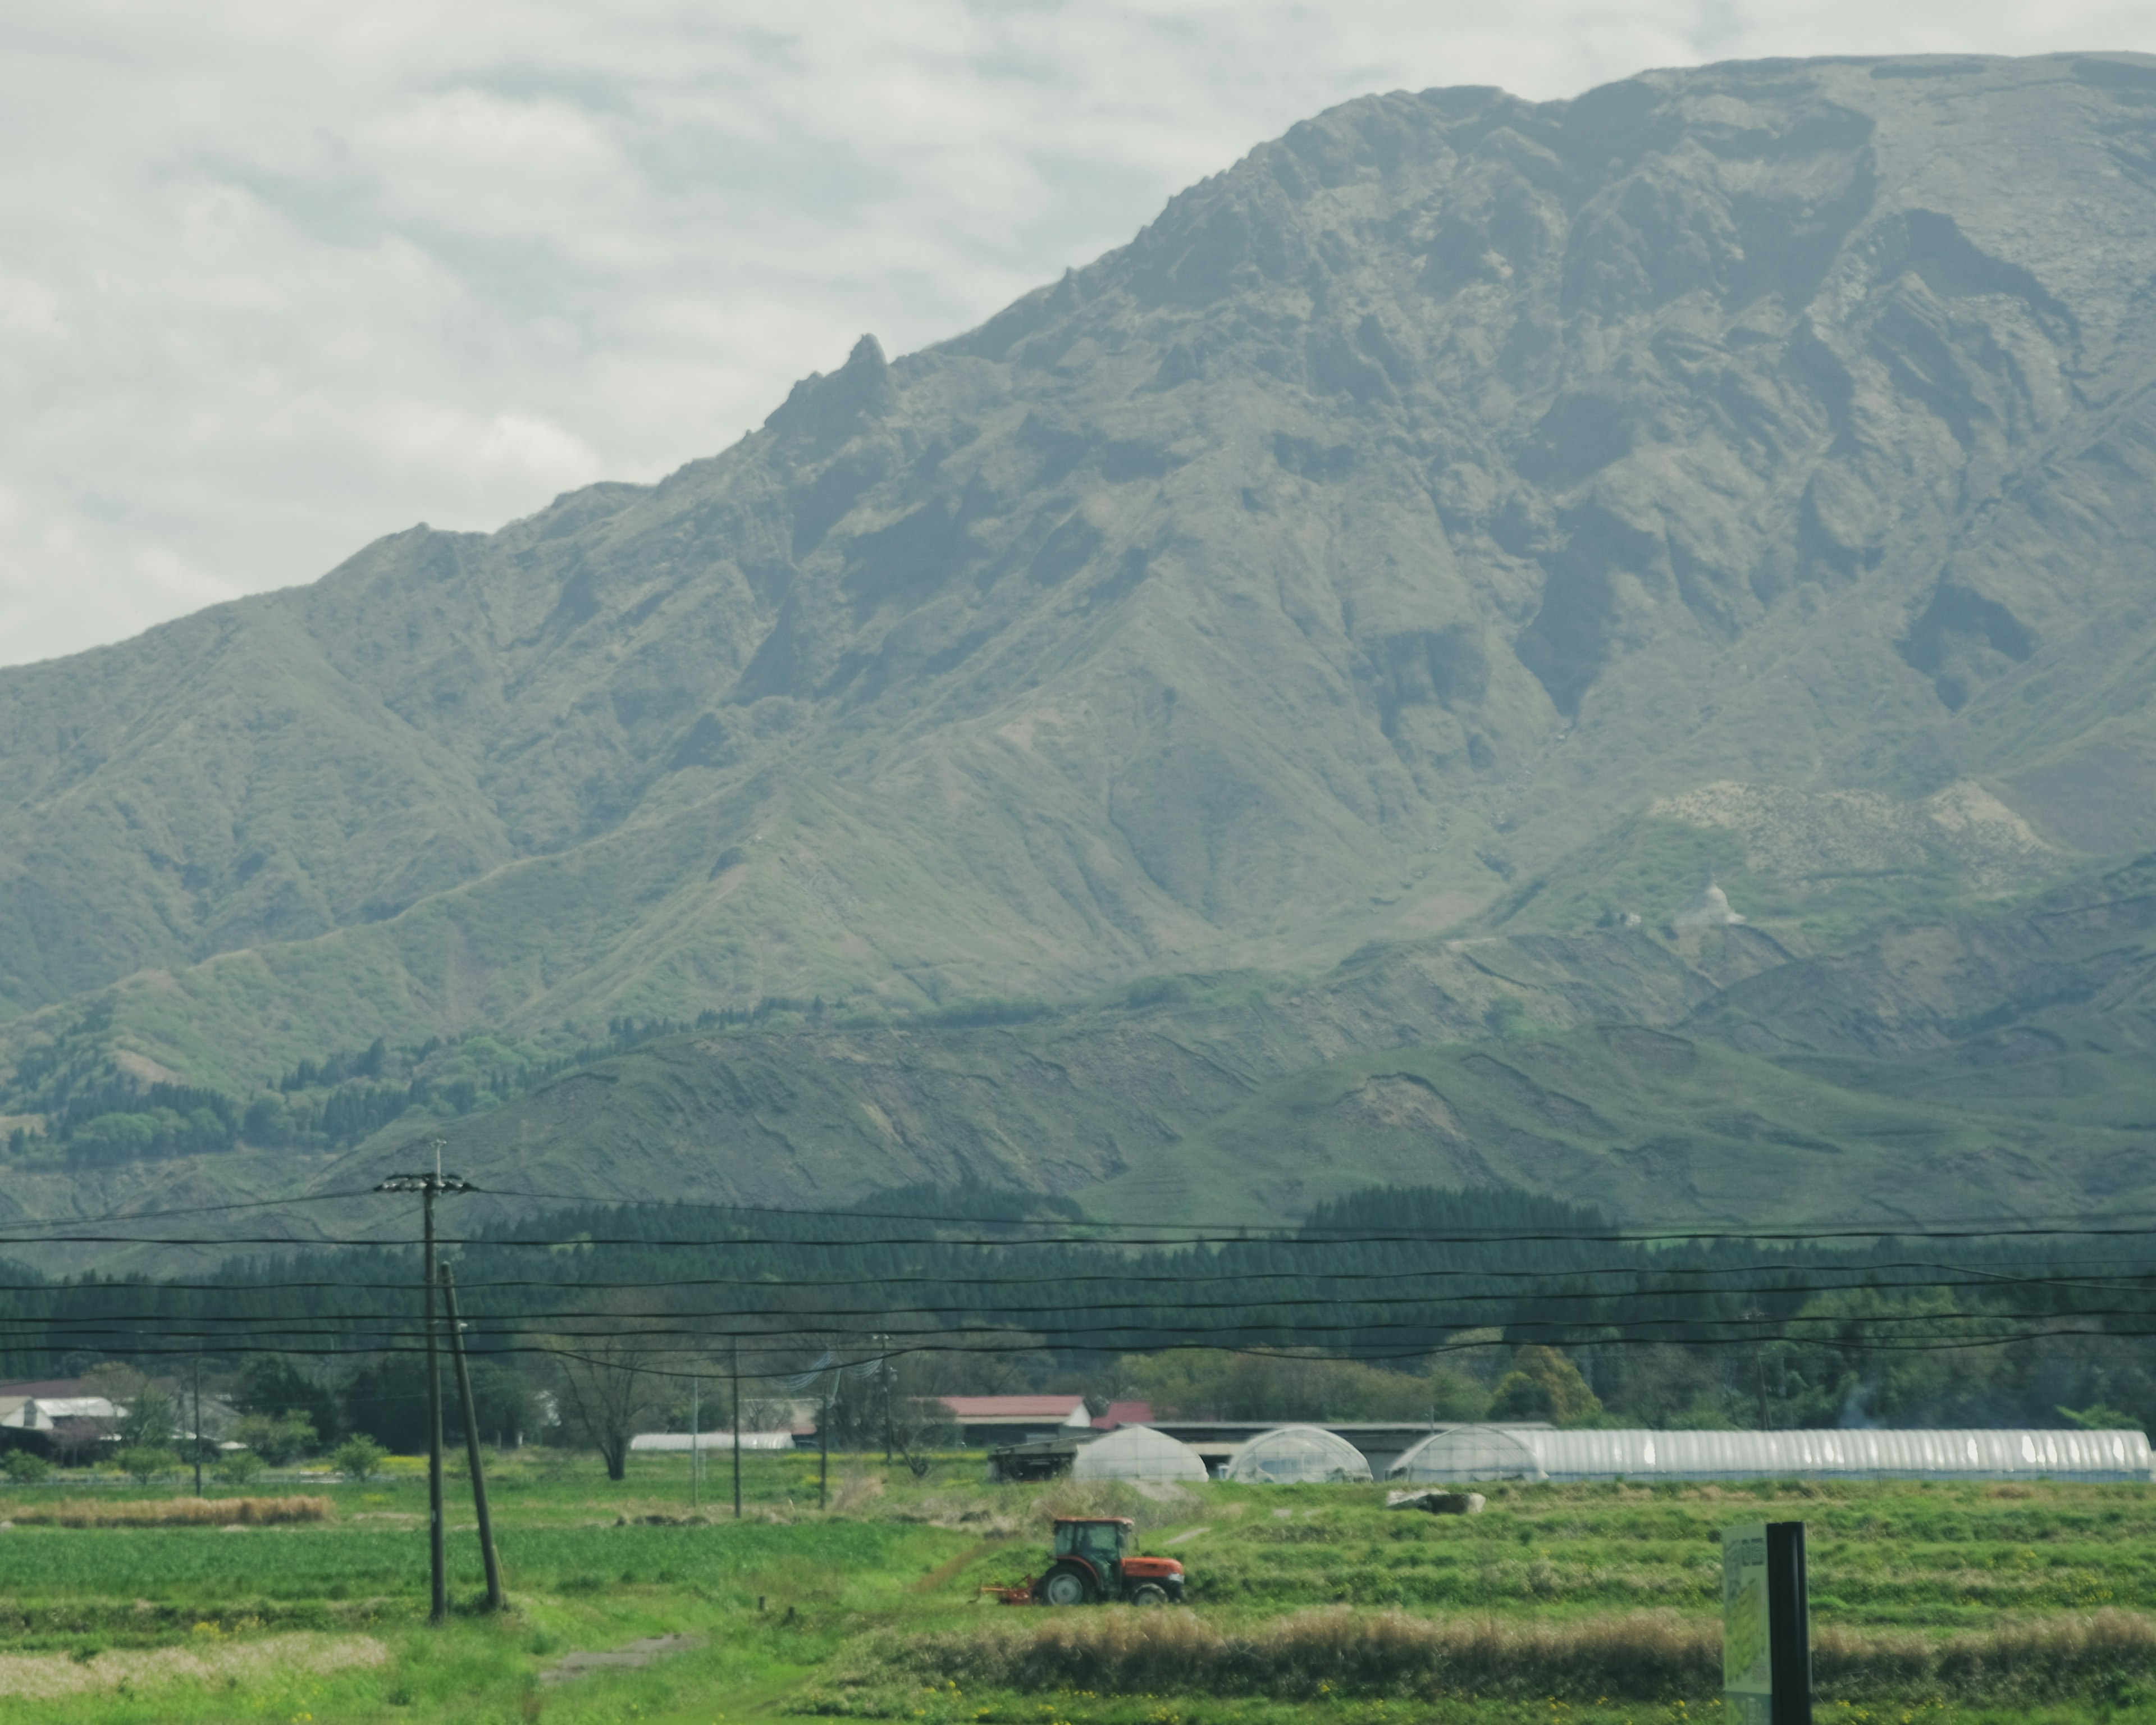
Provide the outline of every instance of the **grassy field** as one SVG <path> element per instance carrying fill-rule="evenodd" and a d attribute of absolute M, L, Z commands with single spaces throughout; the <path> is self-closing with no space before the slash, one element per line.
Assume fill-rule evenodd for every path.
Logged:
<path fill-rule="evenodd" d="M 832 1508 L 818 1512 L 813 1456 L 746 1457 L 748 1517 L 732 1521 L 722 1462 L 693 1511 L 681 1458 L 638 1459 L 626 1483 L 610 1484 L 593 1461 L 527 1451 L 503 1461 L 493 1482 L 511 1613 L 485 1617 L 467 1499 L 451 1498 L 454 1623 L 428 1629 L 424 1481 L 408 1469 L 358 1486 L 309 1478 L 290 1489 L 331 1500 L 328 1520 L 270 1525 L 69 1527 L 29 1519 L 66 1502 L 172 1496 L 64 1480 L 0 1495 L 0 1702 L 33 1702 L 41 1721 L 747 1721 L 826 1716 L 961 1725 L 1260 1725 L 1274 1721 L 1663 1721 L 1716 1717 L 1719 1527 L 1736 1522 L 1800 1517 L 1809 1522 L 1822 1719 L 1913 1721 L 2156 1718 L 2156 1496 L 2138 1486 L 1496 1487 L 1483 1516 L 1454 1519 L 1385 1510 L 1380 1488 L 984 1486 L 976 1459 L 950 1457 L 920 1481 L 866 1461 L 834 1463 Z M 1054 1513 L 1132 1513 L 1148 1547 L 1183 1558 L 1192 1575 L 1189 1610 L 1048 1612 L 977 1604 L 979 1587 L 1030 1574 Z M 649 1662 L 564 1667 L 564 1660 L 625 1649 Z"/>

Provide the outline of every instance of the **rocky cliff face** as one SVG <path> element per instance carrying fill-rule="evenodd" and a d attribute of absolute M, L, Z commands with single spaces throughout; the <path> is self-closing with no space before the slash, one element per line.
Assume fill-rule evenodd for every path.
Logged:
<path fill-rule="evenodd" d="M 424 1026 L 542 1025 L 820 992 L 913 1004 L 972 993 L 1062 991 L 1188 963 L 1302 961 L 1452 924 L 1650 802 L 1727 783 L 1916 801 L 1974 778 L 2046 869 L 2156 842 L 2156 742 L 2146 716 L 2156 440 L 2156 61 L 2096 58 L 1786 62 L 1650 74 L 1557 104 L 1467 89 L 1368 97 L 1310 121 L 1178 198 L 1137 240 L 946 346 L 889 363 L 872 340 L 797 389 L 757 434 L 652 488 L 597 486 L 490 536 L 413 531 L 377 543 L 314 586 L 224 607 L 80 658 L 0 673 L 0 996 L 28 1011 L 131 978 L 121 1012 L 176 1070 L 229 1081 L 274 1060 Z"/>

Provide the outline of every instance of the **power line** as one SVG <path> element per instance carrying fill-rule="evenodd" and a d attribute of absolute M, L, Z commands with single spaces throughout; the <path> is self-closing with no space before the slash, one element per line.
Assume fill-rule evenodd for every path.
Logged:
<path fill-rule="evenodd" d="M 2156 1329 L 2092 1331 L 2085 1328 L 2061 1327 L 1995 1336 L 1922 1341 L 1838 1341 L 1832 1344 L 1839 1352 L 1862 1353 L 1959 1352 L 2052 1339 L 2156 1339 Z M 1442 1354 L 1512 1345 L 1499 1337 L 1318 1356 L 1275 1344 L 1236 1343 L 1218 1351 L 1260 1358 L 1277 1358 L 1309 1363 L 1315 1358 L 1369 1362 L 1394 1359 L 1423 1359 Z M 1044 1345 L 1035 1340 L 992 1346 L 907 1338 L 904 1346 L 891 1348 L 874 1357 L 897 1358 L 913 1353 L 982 1354 L 1042 1352 Z M 346 1348 L 295 1348 L 240 1345 L 215 1350 L 220 1357 L 266 1355 L 352 1360 L 360 1350 Z M 1666 1337 L 1627 1336 L 1602 1337 L 1581 1335 L 1573 1346 L 1618 1347 L 1669 1345 Z M 1114 1343 L 1069 1344 L 1066 1352 L 1107 1354 L 1175 1350 L 1169 1347 L 1137 1348 Z M 560 1356 L 562 1351 L 541 1343 L 512 1343 L 490 1348 L 490 1355 Z M 1697 1346 L 1754 1348 L 1780 1337 L 1701 1337 Z M 202 1348 L 130 1349 L 136 1358 L 197 1358 Z M 369 1356 L 424 1355 L 417 1343 L 363 1349 Z M 798 1355 L 803 1344 L 750 1349 L 751 1353 Z M 674 1347 L 646 1350 L 652 1357 L 675 1357 L 689 1349 Z M 1573 1327 L 1591 1332 L 1597 1327 L 1588 1323 Z M 709 1374 L 673 1373 L 667 1375 L 687 1377 Z"/>
<path fill-rule="evenodd" d="M 1430 1318 L 1371 1317 L 1330 1324 L 1306 1319 L 1270 1322 L 1260 1314 L 1241 1324 L 1183 1324 L 1132 1320 L 1042 1325 L 993 1322 L 927 1327 L 905 1332 L 911 1338 L 1019 1334 L 1050 1337 L 1102 1333 L 1194 1337 L 1253 1334 L 1328 1335 L 1471 1328 L 1579 1332 L 1682 1328 L 1700 1331 L 1787 1330 L 1802 1325 L 1829 1333 L 1779 1336 L 1818 1346 L 1829 1343 L 1834 1332 L 1859 1323 L 1874 1331 L 1955 1326 L 1997 1327 L 2029 1322 L 2156 1317 L 2145 1307 L 2103 1307 L 2045 1314 L 1953 1312 L 1857 1314 L 1835 1313 L 1717 1317 L 1682 1314 L 1641 1317 L 1517 1317 L 1491 1324 L 1435 1322 Z M 590 1340 L 773 1338 L 772 1328 L 681 1327 L 678 1322 L 641 1328 L 602 1313 L 568 1314 L 567 1322 L 607 1325 L 603 1329 L 566 1330 L 557 1334 Z M 788 1328 L 821 1334 L 884 1336 L 898 1313 L 871 1311 L 772 1315 L 792 1320 Z M 78 1335 L 129 1333 L 136 1321 L 93 1317 L 58 1321 L 0 1319 L 0 1329 L 57 1329 Z M 183 1327 L 204 1320 L 177 1317 L 145 1322 L 141 1328 L 155 1339 L 229 1340 L 231 1332 Z M 252 1336 L 336 1334 L 329 1318 L 251 1320 Z M 519 1334 L 526 1327 L 511 1320 L 473 1315 L 466 1322 L 495 1334 Z M 855 1316 L 877 1320 L 860 1328 L 826 1320 Z M 730 1313 L 719 1316 L 738 1321 L 757 1314 Z"/>
<path fill-rule="evenodd" d="M 2079 1290 L 2113 1293 L 2156 1284 L 2156 1272 L 2102 1281 L 2071 1277 L 1938 1279 L 1891 1282 L 1785 1283 L 1752 1287 L 1587 1290 L 1564 1288 L 1354 1299 L 1320 1293 L 1258 1300 L 1060 1301 L 1039 1305 L 1004 1303 L 827 1307 L 739 1304 L 720 1308 L 598 1311 L 588 1307 L 554 1309 L 512 1309 L 483 1314 L 488 1322 L 530 1323 L 548 1321 L 766 1317 L 797 1322 L 831 1317 L 998 1316 L 1030 1313 L 1152 1312 L 1170 1303 L 1178 1312 L 1239 1311 L 1261 1313 L 1299 1307 L 1424 1307 L 1533 1305 L 1559 1301 L 1594 1304 L 1761 1296 L 1807 1296 L 1851 1292 L 1907 1292 L 2008 1286 L 2034 1291 Z M 197 1313 L 180 1310 L 121 1312 L 59 1310 L 46 1315 L 0 1313 L 0 1324 L 162 1322 L 178 1320 L 252 1325 L 265 1321 L 256 1313 Z M 411 1321 L 409 1312 L 326 1311 L 301 1314 L 308 1322 L 401 1323 Z M 1871 1321 L 1870 1315 L 1818 1314 L 1819 1321 Z M 779 1292 L 809 1286 L 775 1282 L 755 1285 Z M 401 1284 L 369 1286 L 403 1291 Z M 672 1284 L 636 1284 L 646 1289 Z M 1986 1316 L 1982 1312 L 1937 1315 Z"/>
<path fill-rule="evenodd" d="M 2148 1236 L 2150 1228 L 2084 1225 L 2068 1227 L 1948 1229 L 1872 1228 L 1807 1230 L 1564 1231 L 1546 1230 L 1464 1235 L 1428 1232 L 1343 1234 L 1316 1238 L 1298 1235 L 1175 1235 L 1104 1241 L 1092 1235 L 1070 1235 L 1008 1239 L 927 1235 L 843 1239 L 715 1235 L 688 1238 L 584 1235 L 572 1239 L 495 1235 L 442 1236 L 438 1245 L 483 1249 L 632 1247 L 647 1250 L 770 1247 L 857 1250 L 908 1245 L 1005 1250 L 1048 1246 L 1184 1249 L 1201 1245 L 1315 1248 L 1379 1245 L 1452 1245 L 1697 1243 L 1862 1240 L 2082 1239 Z M 353 1239 L 331 1237 L 120 1235 L 54 1234 L 32 1240 L 0 1239 L 0 1245 L 76 1244 L 195 1247 L 273 1246 L 291 1249 L 411 1247 L 423 1243 L 417 1238 Z"/>
<path fill-rule="evenodd" d="M 139 1219 L 153 1220 L 167 1217 L 288 1207 L 307 1204 L 331 1202 L 371 1195 L 376 1189 L 367 1188 L 280 1199 L 229 1202 L 223 1204 L 130 1212 L 111 1212 L 102 1215 L 36 1219 L 13 1219 L 0 1222 L 0 1230 L 90 1225 Z M 26 1244 L 31 1241 L 0 1240 L 0 1244 Z"/>
<path fill-rule="evenodd" d="M 1226 1222 L 1164 1223 L 1158 1219 L 1106 1219 L 1091 1216 L 989 1218 L 971 1215 L 855 1209 L 836 1209 L 727 1203 L 697 1204 L 675 1198 L 622 1198 L 536 1192 L 489 1186 L 489 1195 L 515 1197 L 599 1209 L 657 1207 L 838 1220 L 922 1221 L 983 1226 L 1141 1228 L 1185 1227 L 1209 1231 L 1272 1234 L 1283 1226 L 1291 1227 L 1297 1235 L 1317 1239 L 1357 1231 L 1307 1222 L 1279 1224 Z M 2020 1226 L 2034 1223 L 2087 1220 L 2087 1212 L 2021 1212 L 2010 1215 L 1935 1218 L 1920 1228 L 1988 1228 L 1994 1222 Z M 2104 1211 L 2101 1219 L 2122 1222 L 2137 1217 L 2156 1219 L 2156 1209 Z M 1642 1239 L 1671 1238 L 1669 1230 L 1651 1226 L 1632 1235 Z M 1848 1226 L 1847 1223 L 1802 1224 L 1815 1228 Z M 1893 1235 L 1905 1230 L 1888 1229 L 1873 1232 Z"/>
<path fill-rule="evenodd" d="M 1792 1259 L 1772 1263 L 1725 1266 L 1658 1264 L 1592 1265 L 1531 1271 L 1451 1266 L 1363 1271 L 1324 1269 L 1152 1272 L 1133 1271 L 1057 1274 L 1058 1285 L 1103 1283 L 1189 1286 L 1275 1281 L 1393 1283 L 1412 1279 L 1444 1278 L 1502 1281 L 1597 1278 L 1620 1276 L 1787 1276 L 1793 1273 L 1871 1276 L 1890 1271 L 1936 1269 L 1981 1277 L 1984 1284 L 2076 1285 L 2148 1279 L 2149 1270 L 2116 1277 L 2021 1276 L 1932 1260 L 1890 1260 L 1846 1264 L 1818 1264 Z M 672 1288 L 734 1287 L 769 1290 L 909 1286 L 1037 1287 L 1042 1277 L 1035 1271 L 1007 1276 L 885 1275 L 817 1278 L 754 1276 L 591 1281 L 531 1277 L 475 1280 L 460 1284 L 466 1291 L 526 1288 L 608 1291 Z M 134 1276 L 0 1284 L 0 1293 L 85 1293 L 139 1290 L 232 1294 L 316 1290 L 408 1291 L 409 1279 L 385 1281 L 342 1279 L 168 1281 Z M 2156 1264 L 2156 1252 L 2129 1257 L 2074 1257 L 2076 1265 Z M 1722 1290 L 1689 1288 L 1648 1291 L 1706 1293 L 1804 1291 L 1800 1286 Z M 1840 1291 L 1861 1284 L 1828 1284 L 1813 1291 Z M 1886 1286 L 1912 1287 L 1946 1284 L 1900 1282 Z"/>

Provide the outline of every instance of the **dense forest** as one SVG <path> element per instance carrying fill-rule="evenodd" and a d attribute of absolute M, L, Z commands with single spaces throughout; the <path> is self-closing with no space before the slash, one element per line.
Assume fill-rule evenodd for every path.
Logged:
<path fill-rule="evenodd" d="M 652 1205 L 559 1209 L 460 1237 L 447 1199 L 444 1235 L 479 1364 L 482 1425 L 536 1436 L 565 1372 L 595 1360 L 639 1381 L 640 1419 L 684 1421 L 690 1393 L 722 1394 L 737 1350 L 745 1401 L 819 1400 L 842 1435 L 874 1434 L 894 1403 L 938 1394 L 1065 1389 L 1218 1418 L 1515 1419 L 1694 1427 L 2123 1424 L 2156 1420 L 2156 1332 L 2146 1295 L 2156 1250 L 2133 1232 L 1860 1238 L 1626 1237 L 1592 1211 L 1509 1189 L 1377 1189 L 1320 1208 L 1299 1228 L 1272 1234 L 1116 1227 L 1088 1220 L 1075 1204 L 975 1188 L 888 1194 L 870 1209 L 829 1214 Z M 16 1378 L 70 1375 L 110 1359 L 169 1378 L 202 1367 L 256 1413 L 303 1413 L 321 1440 L 355 1430 L 411 1448 L 422 1403 L 418 1253 L 400 1243 L 231 1260 L 205 1276 L 164 1281 L 7 1275 L 0 1369 Z"/>

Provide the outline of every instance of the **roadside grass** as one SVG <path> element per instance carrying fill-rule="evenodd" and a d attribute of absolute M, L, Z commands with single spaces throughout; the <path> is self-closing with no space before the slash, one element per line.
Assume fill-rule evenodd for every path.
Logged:
<path fill-rule="evenodd" d="M 1052 1693 L 1163 1694 L 1326 1701 L 1338 1697 L 1403 1700 L 1490 1698 L 1686 1702 L 1715 1693 L 1721 1677 L 1721 1626 L 1717 1618 L 1637 1611 L 1559 1620 L 1508 1620 L 1488 1615 L 1440 1618 L 1337 1607 L 1237 1623 L 1195 1613 L 1111 1609 L 986 1622 L 940 1634 L 902 1628 L 855 1644 L 804 1695 L 803 1706 L 820 1711 L 906 1715 L 912 1696 L 978 1689 Z M 2156 1702 L 2149 1676 L 2156 1647 L 2156 1617 L 2113 1610 L 2016 1621 L 1943 1635 L 1830 1625 L 1815 1635 L 1814 1678 L 1821 1699 L 1856 1702 L 1880 1695 L 2001 1702 L 2085 1697 L 2104 1702 Z"/>
<path fill-rule="evenodd" d="M 829 1512 L 817 1511 L 814 1455 L 744 1457 L 745 1518 L 733 1521 L 725 1466 L 713 1468 L 692 1508 L 685 1458 L 638 1457 L 626 1482 L 609 1482 L 591 1459 L 528 1450 L 489 1464 L 512 1612 L 484 1617 L 468 1502 L 451 1497 L 452 1623 L 428 1628 L 424 1478 L 408 1468 L 360 1485 L 310 1477 L 291 1486 L 332 1506 L 326 1521 L 233 1527 L 244 1493 L 208 1501 L 100 1486 L 94 1526 L 33 1525 L 40 1512 L 85 1499 L 82 1479 L 1 1488 L 0 1692 L 53 1721 L 346 1720 L 752 1722 L 820 1712 L 963 1725 L 1382 1725 L 1430 1720 L 1633 1722 L 1714 1716 L 1721 1526 L 1767 1518 L 1807 1522 L 1824 1721 L 2030 1720 L 2063 1725 L 2156 1715 L 2156 1495 L 2138 1486 L 1867 1485 L 1492 1486 L 1484 1515 L 1448 1518 L 1384 1509 L 1383 1487 L 984 1486 L 978 1457 L 942 1457 L 922 1481 L 867 1458 L 832 1458 Z M 977 1604 L 978 1589 L 1034 1572 L 1055 1513 L 1129 1513 L 1150 1550 L 1170 1550 L 1191 1569 L 1188 1611 L 1051 1613 Z M 562 1656 L 667 1635 L 700 1643 L 645 1666 L 542 1681 Z M 176 1513 L 205 1523 L 116 1526 Z"/>

